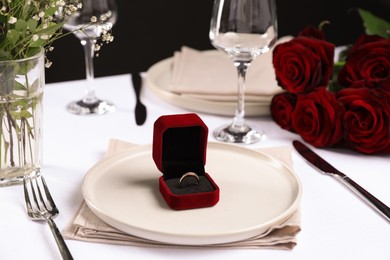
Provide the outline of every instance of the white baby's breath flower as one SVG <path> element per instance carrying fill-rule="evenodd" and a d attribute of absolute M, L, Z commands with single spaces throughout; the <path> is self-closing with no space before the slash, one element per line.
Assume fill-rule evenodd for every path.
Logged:
<path fill-rule="evenodd" d="M 41 20 L 40 19 L 38 15 L 35 15 L 31 18 L 37 21 Z"/>
<path fill-rule="evenodd" d="M 15 24 L 17 22 L 17 18 L 12 16 L 11 16 L 8 21 L 9 24 Z"/>
<path fill-rule="evenodd" d="M 104 35 L 103 33 L 102 40 L 103 42 L 108 43 L 112 42 L 114 39 L 114 37 L 109 33 L 105 33 Z"/>
<path fill-rule="evenodd" d="M 105 22 L 108 18 L 106 14 L 104 14 L 100 16 L 100 20 L 101 22 Z"/>
<path fill-rule="evenodd" d="M 46 13 L 42 11 L 37 15 L 41 18 L 43 18 L 45 14 Z"/>
<path fill-rule="evenodd" d="M 66 3 L 64 2 L 66 1 L 60 0 L 56 2 L 56 5 L 60 7 L 66 6 L 65 5 Z"/>
<path fill-rule="evenodd" d="M 49 39 L 49 35 L 45 34 L 43 34 L 39 37 L 43 40 L 48 40 Z"/>
<path fill-rule="evenodd" d="M 105 31 L 110 31 L 112 29 L 113 25 L 112 23 L 104 23 L 106 24 L 102 24 L 104 25 L 102 26 Z"/>
<path fill-rule="evenodd" d="M 52 64 L 52 62 L 48 60 L 45 62 L 45 67 L 48 68 L 50 68 Z"/>
<path fill-rule="evenodd" d="M 40 37 L 36 34 L 35 33 L 32 37 L 32 41 L 34 41 L 34 42 L 38 40 L 39 38 Z"/>
<path fill-rule="evenodd" d="M 66 14 L 70 15 L 76 12 L 79 8 L 76 6 L 72 4 L 71 4 L 67 6 L 66 6 L 65 10 Z"/>
<path fill-rule="evenodd" d="M 97 21 L 97 17 L 96 16 L 92 16 L 90 20 L 92 23 L 96 23 Z"/>

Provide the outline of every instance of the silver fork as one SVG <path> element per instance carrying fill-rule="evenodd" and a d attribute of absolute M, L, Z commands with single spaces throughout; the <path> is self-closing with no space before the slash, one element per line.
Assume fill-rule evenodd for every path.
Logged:
<path fill-rule="evenodd" d="M 61 254 L 63 260 L 72 260 L 73 258 L 61 234 L 52 218 L 52 217 L 56 216 L 59 212 L 53 200 L 43 176 L 40 173 L 39 176 L 28 178 L 23 179 L 24 188 L 24 192 L 27 211 L 29 218 L 33 220 L 43 220 L 47 221 L 50 227 Z M 42 186 L 44 191 L 42 193 Z"/>

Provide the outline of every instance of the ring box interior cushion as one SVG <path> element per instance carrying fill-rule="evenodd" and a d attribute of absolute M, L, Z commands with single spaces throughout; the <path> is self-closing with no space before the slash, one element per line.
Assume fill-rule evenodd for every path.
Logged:
<path fill-rule="evenodd" d="M 181 210 L 214 206 L 219 201 L 219 188 L 209 175 L 205 170 L 208 131 L 207 127 L 197 114 L 192 113 L 190 114 L 166 115 L 157 119 L 154 125 L 153 140 L 153 149 L 152 153 L 154 162 L 163 175 L 159 179 L 159 186 L 160 192 L 167 203 L 172 209 Z M 188 172 L 195 172 L 199 177 L 199 183 L 195 177 L 190 175 L 182 179 L 180 184 L 181 177 Z"/>

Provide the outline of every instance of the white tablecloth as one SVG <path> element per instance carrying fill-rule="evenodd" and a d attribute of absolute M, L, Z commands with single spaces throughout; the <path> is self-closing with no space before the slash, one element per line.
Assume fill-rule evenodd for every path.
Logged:
<path fill-rule="evenodd" d="M 301 203 L 302 221 L 302 230 L 297 236 L 298 244 L 292 251 L 274 250 L 209 250 L 157 249 L 109 245 L 70 240 L 66 241 L 75 259 L 221 259 L 331 259 L 390 259 L 390 223 L 380 216 L 353 194 L 333 179 L 319 174 L 294 151 L 293 155 L 294 169 L 303 184 L 303 195 Z M 83 178 L 87 170 L 103 156 L 110 138 L 114 138 L 138 144 L 147 144 L 152 142 L 153 123 L 160 115 L 189 112 L 173 106 L 161 100 L 148 89 L 144 87 L 142 97 L 148 108 L 148 118 L 143 126 L 136 126 L 133 111 L 135 100 L 129 75 L 112 76 L 96 80 L 98 96 L 109 99 L 116 104 L 116 112 L 101 116 L 78 116 L 68 113 L 65 108 L 68 102 L 80 98 L 84 90 L 84 81 L 65 82 L 47 85 L 44 98 L 43 155 L 43 172 L 61 213 L 54 219 L 61 230 L 67 225 L 83 199 L 81 189 Z M 18 186 L 0 188 L 0 260 L 23 259 L 60 259 L 59 253 L 49 228 L 45 222 L 39 224 L 28 219 L 25 211 L 22 187 Z M 322 156 L 363 186 L 386 204 L 390 206 L 390 156 L 367 156 L 348 151 L 322 150 L 314 149 Z M 246 146 L 254 148 L 290 145 L 292 140 L 300 137 L 281 129 L 268 117 L 248 119 L 266 132 L 266 138 L 262 143 Z M 224 123 L 230 122 L 230 118 L 210 115 L 199 114 L 211 130 Z"/>

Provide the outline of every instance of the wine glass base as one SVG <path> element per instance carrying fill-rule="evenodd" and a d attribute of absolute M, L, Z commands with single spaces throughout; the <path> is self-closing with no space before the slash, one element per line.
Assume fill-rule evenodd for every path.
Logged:
<path fill-rule="evenodd" d="M 69 104 L 68 103 L 67 110 L 70 112 L 74 114 L 81 115 L 102 115 L 107 113 L 113 111 L 115 107 L 114 106 L 111 102 L 100 100 L 95 101 L 97 102 L 90 103 L 86 103 L 81 100 L 79 101 L 76 101 Z"/>
<path fill-rule="evenodd" d="M 224 126 L 217 129 L 213 132 L 214 137 L 219 141 L 231 143 L 237 143 L 250 144 L 254 143 L 259 142 L 261 141 L 264 135 L 264 134 L 261 130 L 255 129 L 247 125 L 242 126 L 238 127 L 233 125 L 227 125 L 229 126 Z"/>

